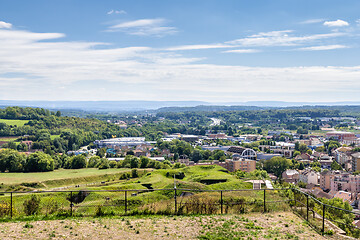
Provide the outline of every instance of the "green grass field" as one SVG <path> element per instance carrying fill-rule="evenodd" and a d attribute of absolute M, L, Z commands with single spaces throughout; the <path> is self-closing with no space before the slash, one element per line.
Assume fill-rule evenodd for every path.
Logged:
<path fill-rule="evenodd" d="M 24 183 L 29 183 L 40 182 L 52 187 L 57 186 L 62 186 L 68 184 L 77 183 L 97 181 L 102 178 L 106 178 L 116 174 L 122 173 L 131 170 L 127 169 L 107 169 L 101 170 L 94 168 L 87 168 L 85 169 L 61 169 L 50 172 L 26 173 L 0 173 L 0 184 L 2 183 L 5 185 L 14 185 Z"/>
<path fill-rule="evenodd" d="M 20 136 L 15 136 L 11 137 L 0 137 L 0 142 L 8 142 L 17 140 Z"/>
<path fill-rule="evenodd" d="M 14 126 L 15 124 L 18 127 L 20 127 L 29 122 L 29 120 L 18 120 L 4 119 L 0 119 L 0 123 L 5 123 L 5 124 Z"/>

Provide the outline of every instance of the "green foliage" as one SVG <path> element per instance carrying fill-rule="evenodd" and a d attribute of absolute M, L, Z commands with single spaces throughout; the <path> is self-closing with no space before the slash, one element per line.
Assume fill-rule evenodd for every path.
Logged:
<path fill-rule="evenodd" d="M 289 161 L 285 158 L 281 157 L 274 157 L 264 162 L 264 167 L 262 168 L 268 172 L 272 173 L 279 178 L 281 178 L 282 173 L 287 169 L 289 169 L 290 165 Z"/>
<path fill-rule="evenodd" d="M 87 164 L 86 163 L 86 158 L 85 156 L 81 154 L 82 155 L 73 156 L 66 160 L 64 167 L 67 169 L 76 169 L 85 168 Z"/>
<path fill-rule="evenodd" d="M 24 207 L 24 213 L 27 215 L 33 215 L 39 212 L 40 210 L 40 203 L 41 201 L 40 196 L 35 195 L 37 194 L 32 194 L 30 198 L 30 199 L 24 201 L 23 205 Z"/>
<path fill-rule="evenodd" d="M 54 161 L 48 154 L 41 152 L 36 152 L 29 155 L 26 162 L 25 170 L 29 172 L 40 172 L 53 171 L 54 169 Z"/>
<path fill-rule="evenodd" d="M 339 164 L 334 160 L 331 164 L 331 169 L 334 170 L 342 170 L 342 168 L 340 164 Z"/>

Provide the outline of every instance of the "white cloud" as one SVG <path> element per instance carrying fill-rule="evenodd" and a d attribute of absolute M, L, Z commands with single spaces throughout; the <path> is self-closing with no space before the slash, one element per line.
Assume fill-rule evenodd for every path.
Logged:
<path fill-rule="evenodd" d="M 348 67 L 254 67 L 207 64 L 199 64 L 200 58 L 190 58 L 171 52 L 139 46 L 137 47 L 119 48 L 108 46 L 101 48 L 106 43 L 59 41 L 65 34 L 57 33 L 37 33 L 24 31 L 0 29 L 0 93 L 1 99 L 73 100 L 133 100 L 137 99 L 172 100 L 240 101 L 251 100 L 278 100 L 297 101 L 301 99 L 328 101 L 333 100 L 333 93 L 344 96 L 344 100 L 355 100 L 354 96 L 360 91 L 360 66 Z M 273 34 L 260 34 L 264 37 Z M 58 41 L 48 41 L 56 38 Z"/>
<path fill-rule="evenodd" d="M 225 43 L 230 44 L 234 44 L 242 46 L 261 47 L 284 46 L 293 46 L 310 42 L 317 40 L 336 37 L 341 36 L 346 34 L 337 32 L 335 33 L 319 34 L 300 36 L 296 36 L 293 34 L 293 30 L 282 30 L 284 31 L 279 31 L 263 32 L 249 36 L 244 38 L 238 39 L 231 41 Z"/>
<path fill-rule="evenodd" d="M 165 19 L 159 18 L 155 18 L 157 19 L 140 19 L 138 20 L 125 22 L 111 26 L 106 30 L 112 32 L 116 31 L 120 31 L 128 33 L 126 34 L 134 35 L 149 36 L 153 35 L 158 36 L 162 36 L 170 34 L 173 34 L 177 32 L 177 28 L 173 27 L 164 26 L 167 21 Z"/>
<path fill-rule="evenodd" d="M 228 48 L 234 48 L 234 46 L 233 45 L 219 44 L 200 44 L 198 45 L 186 45 L 171 47 L 165 49 L 165 50 L 172 51 L 193 50 L 210 49 Z"/>
<path fill-rule="evenodd" d="M 357 19 L 356 22 L 359 27 L 360 25 L 360 19 Z"/>
<path fill-rule="evenodd" d="M 321 46 L 315 46 L 300 48 L 297 50 L 310 51 L 315 51 L 328 50 L 341 49 L 345 48 L 349 48 L 348 46 L 342 45 L 325 45 Z"/>
<path fill-rule="evenodd" d="M 12 24 L 11 23 L 3 22 L 5 21 L 0 21 L 0 29 L 3 28 L 9 29 L 12 28 Z"/>
<path fill-rule="evenodd" d="M 349 26 L 349 23 L 343 20 L 337 19 L 339 20 L 333 21 L 326 21 L 322 24 L 325 26 L 332 27 L 340 27 Z"/>
<path fill-rule="evenodd" d="M 261 51 L 257 49 L 233 49 L 235 50 L 231 50 L 223 51 L 223 53 L 256 53 Z"/>
<path fill-rule="evenodd" d="M 123 10 L 112 10 L 114 9 L 111 10 L 107 12 L 108 15 L 115 14 L 127 14 L 127 12 Z"/>
<path fill-rule="evenodd" d="M 324 21 L 324 19 L 310 19 L 300 22 L 300 24 L 310 24 L 319 23 Z"/>

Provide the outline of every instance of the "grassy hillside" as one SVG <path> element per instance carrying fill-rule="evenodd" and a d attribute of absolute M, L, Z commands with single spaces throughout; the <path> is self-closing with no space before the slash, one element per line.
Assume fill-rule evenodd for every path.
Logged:
<path fill-rule="evenodd" d="M 44 189 L 72 185 L 77 184 L 98 182 L 116 178 L 117 179 L 125 172 L 130 172 L 130 169 L 106 169 L 100 170 L 96 168 L 87 168 L 85 169 L 61 169 L 50 172 L 22 173 L 0 173 L 0 190 L 6 190 L 6 187 L 13 186 L 13 189 L 17 189 L 14 187 L 20 185 L 25 186 L 31 186 Z"/>
<path fill-rule="evenodd" d="M 16 125 L 18 127 L 24 126 L 25 124 L 29 122 L 29 120 L 20 120 L 4 119 L 0 119 L 0 123 L 5 123 L 5 124 L 14 126 Z"/>

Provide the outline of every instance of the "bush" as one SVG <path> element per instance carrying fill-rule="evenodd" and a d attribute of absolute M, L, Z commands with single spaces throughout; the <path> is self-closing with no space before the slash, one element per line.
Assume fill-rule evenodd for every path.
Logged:
<path fill-rule="evenodd" d="M 135 169 L 133 169 L 131 173 L 132 178 L 135 178 L 139 176 L 137 170 Z"/>
<path fill-rule="evenodd" d="M 11 212 L 11 208 L 10 203 L 4 202 L 0 202 L 0 217 L 10 216 Z M 13 209 L 13 214 L 14 212 L 14 207 Z"/>
<path fill-rule="evenodd" d="M 40 197 L 39 197 L 34 194 L 33 194 L 29 200 L 25 200 L 23 204 L 24 208 L 24 211 L 26 215 L 33 215 L 39 212 L 40 208 L 40 204 L 41 200 Z"/>

